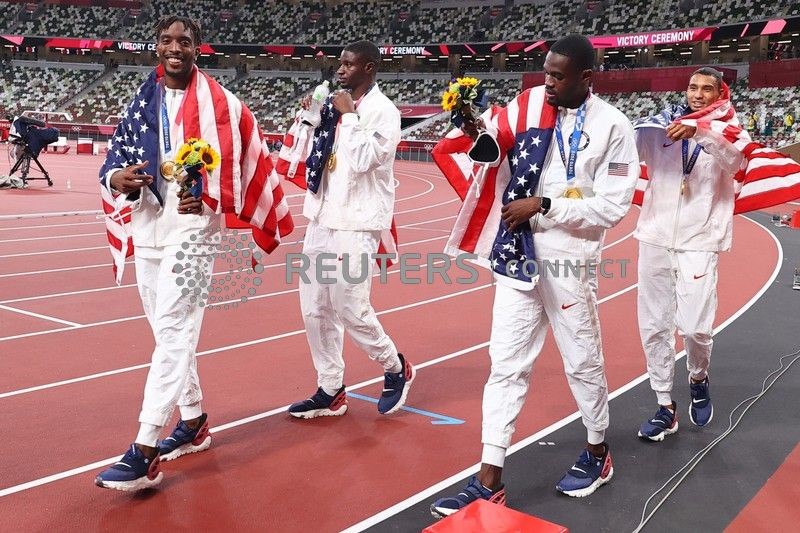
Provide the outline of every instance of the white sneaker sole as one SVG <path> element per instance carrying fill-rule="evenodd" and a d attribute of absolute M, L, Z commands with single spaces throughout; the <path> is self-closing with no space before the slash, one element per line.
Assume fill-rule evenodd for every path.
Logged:
<path fill-rule="evenodd" d="M 430 510 L 432 516 L 437 519 L 442 519 L 447 517 L 460 510 L 458 509 L 446 509 L 442 508 L 441 510 L 433 505 L 431 505 Z"/>
<path fill-rule="evenodd" d="M 606 478 L 599 478 L 586 488 L 569 491 L 558 491 L 569 496 L 579 498 L 588 496 L 592 494 L 601 486 L 607 483 L 612 479 L 614 473 L 614 469 L 612 465 Z"/>
<path fill-rule="evenodd" d="M 384 416 L 392 414 L 396 412 L 401 409 L 404 405 L 406 401 L 409 390 L 415 378 L 416 374 L 416 368 L 412 365 L 411 379 L 407 380 L 404 386 L 404 388 L 398 403 L 385 413 L 382 413 Z"/>
<path fill-rule="evenodd" d="M 299 413 L 292 412 L 288 413 L 292 416 L 296 418 L 306 419 L 310 419 L 318 417 L 329 416 L 340 416 L 344 415 L 347 411 L 347 404 L 343 404 L 338 410 L 333 411 L 329 409 L 321 409 L 304 412 L 297 412 Z"/>
<path fill-rule="evenodd" d="M 146 476 L 130 481 L 104 481 L 96 479 L 95 484 L 99 487 L 128 492 L 132 492 L 152 488 L 161 483 L 164 476 L 163 472 L 159 472 L 155 478 L 151 480 Z"/>
<path fill-rule="evenodd" d="M 666 429 L 661 433 L 657 435 L 653 436 L 644 435 L 640 430 L 638 433 L 638 437 L 650 440 L 656 442 L 660 442 L 664 440 L 665 436 L 673 434 L 677 432 L 679 426 L 677 421 L 673 428 Z"/>
<path fill-rule="evenodd" d="M 212 437 L 211 435 L 207 435 L 203 442 L 198 445 L 194 445 L 190 442 L 180 446 L 167 454 L 161 455 L 161 461 L 170 461 L 184 455 L 195 453 L 207 450 L 211 446 Z"/>

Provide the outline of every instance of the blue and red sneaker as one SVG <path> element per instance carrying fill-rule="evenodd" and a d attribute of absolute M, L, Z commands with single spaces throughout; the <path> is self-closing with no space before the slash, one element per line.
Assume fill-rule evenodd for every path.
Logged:
<path fill-rule="evenodd" d="M 100 487 L 124 491 L 136 491 L 151 488 L 159 484 L 163 478 L 163 474 L 160 470 L 160 459 L 158 455 L 152 459 L 148 459 L 138 448 L 134 443 L 129 448 L 122 458 L 109 468 L 97 475 L 95 479 L 95 484 Z"/>
<path fill-rule="evenodd" d="M 603 443 L 606 449 L 605 455 L 596 458 L 589 450 L 584 449 L 577 461 L 555 486 L 558 491 L 572 497 L 583 497 L 588 496 L 595 492 L 597 488 L 609 482 L 613 476 L 614 471 L 610 451 L 608 445 Z"/>
<path fill-rule="evenodd" d="M 200 418 L 198 428 L 192 429 L 182 420 L 180 420 L 173 431 L 170 436 L 159 442 L 159 451 L 162 461 L 168 461 L 173 460 L 183 455 L 199 452 L 207 449 L 211 446 L 212 437 L 209 432 L 209 426 L 206 413 L 203 413 Z"/>
<path fill-rule="evenodd" d="M 413 366 L 406 360 L 402 354 L 398 354 L 402 368 L 400 372 L 394 373 L 386 372 L 384 375 L 384 386 L 383 391 L 378 403 L 378 412 L 385 415 L 391 414 L 399 410 L 405 403 L 409 389 L 415 377 L 416 372 Z"/>
<path fill-rule="evenodd" d="M 506 496 L 503 484 L 496 490 L 493 491 L 485 487 L 478 481 L 477 476 L 472 476 L 469 482 L 463 491 L 454 496 L 450 497 L 441 498 L 435 501 L 430 507 L 431 513 L 435 518 L 444 518 L 462 509 L 471 503 L 479 499 L 483 499 L 496 504 L 506 506 Z"/>
<path fill-rule="evenodd" d="M 653 441 L 663 441 L 666 435 L 670 435 L 677 432 L 679 426 L 676 408 L 676 403 L 673 401 L 671 406 L 672 410 L 664 406 L 660 405 L 658 410 L 654 417 L 642 423 L 639 430 L 638 435 L 641 438 L 646 438 Z"/>
<path fill-rule="evenodd" d="M 348 407 L 345 386 L 343 385 L 333 396 L 329 395 L 320 387 L 313 396 L 305 400 L 294 403 L 289 407 L 288 413 L 294 417 L 307 419 L 322 416 L 340 416 L 346 413 Z"/>

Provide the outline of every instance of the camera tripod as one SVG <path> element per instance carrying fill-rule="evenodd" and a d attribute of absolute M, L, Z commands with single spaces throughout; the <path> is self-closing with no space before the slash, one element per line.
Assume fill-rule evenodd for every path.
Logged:
<path fill-rule="evenodd" d="M 12 175 L 19 170 L 21 178 L 26 186 L 29 180 L 46 180 L 50 188 L 54 185 L 48 173 L 39 161 L 37 156 L 32 152 L 27 144 L 21 140 L 16 140 L 11 143 L 17 147 L 17 159 L 9 174 Z M 43 177 L 28 177 L 32 161 L 43 175 Z"/>

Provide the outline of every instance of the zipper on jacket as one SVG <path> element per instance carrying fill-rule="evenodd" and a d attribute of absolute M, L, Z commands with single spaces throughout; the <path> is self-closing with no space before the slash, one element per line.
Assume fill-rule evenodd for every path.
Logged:
<path fill-rule="evenodd" d="M 684 196 L 681 191 L 681 187 L 678 188 L 679 194 L 678 203 L 676 208 L 673 233 L 672 245 L 671 249 L 675 250 L 676 246 L 678 230 L 679 219 L 679 215 L 681 210 L 683 197 Z M 682 176 L 681 184 L 683 184 L 685 179 L 685 176 Z"/>

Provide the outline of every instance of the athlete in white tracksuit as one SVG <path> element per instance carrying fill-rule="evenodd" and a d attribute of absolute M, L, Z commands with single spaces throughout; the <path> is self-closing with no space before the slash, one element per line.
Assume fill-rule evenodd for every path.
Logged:
<path fill-rule="evenodd" d="M 335 253 L 343 266 L 345 254 L 352 279 L 361 278 L 362 254 L 377 254 L 381 231 L 390 229 L 394 207 L 393 163 L 396 147 L 400 139 L 400 117 L 398 109 L 375 85 L 358 105 L 357 113 L 344 113 L 337 134 L 336 164 L 334 169 L 326 171 L 317 194 L 307 191 L 302 214 L 310 220 L 304 240 L 303 252 L 314 268 L 320 253 Z M 398 364 L 397 348 L 383 329 L 370 303 L 371 275 L 362 283 L 347 283 L 340 277 L 332 284 L 319 283 L 315 271 L 309 270 L 309 283 L 300 282 L 300 300 L 312 357 L 319 376 L 318 385 L 325 390 L 337 391 L 343 385 L 344 365 L 342 354 L 343 333 L 345 328 L 358 346 L 387 370 Z M 370 258 L 367 265 L 372 269 L 374 261 Z"/>
<path fill-rule="evenodd" d="M 561 126 L 564 151 L 560 150 L 556 131 L 546 154 L 535 197 L 508 202 L 502 209 L 502 219 L 511 231 L 528 221 L 533 231 L 533 248 L 539 264 L 583 264 L 577 273 L 561 270 L 554 276 L 546 267 L 539 270 L 540 278 L 532 290 L 519 290 L 499 281 L 496 286 L 489 351 L 492 369 L 484 389 L 481 470 L 460 494 L 433 502 L 430 512 L 437 517 L 450 515 L 479 498 L 503 504 L 506 492 L 500 480 L 507 450 L 511 443 L 516 421 L 527 396 L 534 362 L 540 354 L 549 325 L 561 355 L 569 385 L 587 431 L 588 444 L 577 461 L 555 486 L 562 493 L 577 497 L 589 495 L 613 476 L 611 457 L 604 435 L 609 424 L 608 399 L 597 298 L 597 271 L 586 264 L 599 264 L 606 230 L 616 225 L 628 213 L 639 173 L 639 162 L 631 123 L 620 111 L 589 91 L 594 53 L 591 43 L 584 36 L 570 35 L 556 42 L 545 59 L 545 86 L 531 89 L 532 96 L 526 105 L 509 104 L 508 110 L 538 108 L 543 97 L 550 106 L 556 106 Z M 569 145 L 582 105 L 585 104 L 585 119 L 575 153 Z M 485 126 L 491 135 L 505 137 L 498 118 Z M 567 167 L 574 156 L 574 178 L 568 181 Z"/>
<path fill-rule="evenodd" d="M 402 406 L 413 377 L 413 370 L 384 330 L 370 302 L 373 257 L 378 251 L 382 232 L 390 229 L 394 210 L 394 188 L 393 163 L 400 136 L 400 112 L 373 81 L 380 54 L 374 44 L 363 41 L 346 47 L 341 56 L 342 64 L 337 72 L 342 86 L 353 91 L 336 93 L 329 104 L 342 114 L 336 129 L 333 150 L 335 164 L 323 166 L 323 176 L 317 192 L 306 191 L 303 213 L 310 221 L 304 238 L 303 253 L 310 266 L 307 277 L 300 281 L 299 292 L 301 308 L 312 358 L 318 377 L 318 391 L 313 397 L 290 406 L 289 413 L 298 418 L 343 415 L 346 411 L 343 350 L 344 330 L 348 332 L 355 343 L 383 367 L 387 379 L 378 407 L 381 414 L 391 414 Z M 335 274 L 321 273 L 319 266 L 334 268 Z M 345 266 L 349 269 L 349 280 L 342 274 Z M 327 259 L 321 254 L 332 254 Z"/>
<path fill-rule="evenodd" d="M 646 357 L 650 382 L 659 404 L 672 412 L 662 412 L 641 426 L 640 436 L 660 440 L 677 429 L 672 393 L 675 362 L 675 331 L 677 327 L 684 340 L 689 374 L 693 384 L 690 412 L 692 422 L 704 426 L 713 414 L 706 381 L 712 348 L 713 323 L 717 306 L 716 284 L 719 252 L 730 250 L 734 201 L 734 176 L 742 162 L 742 157 L 722 156 L 711 142 L 701 147 L 691 138 L 672 140 L 663 127 L 636 127 L 636 142 L 640 158 L 646 166 L 649 178 L 634 236 L 640 241 L 638 267 L 638 317 L 641 340 Z M 692 77 L 688 97 L 695 108 L 701 108 L 717 99 L 721 80 L 715 81 L 712 75 L 697 74 Z M 691 167 L 692 154 L 699 149 L 695 164 Z M 704 86 L 710 95 L 698 94 Z M 685 138 L 695 131 L 686 129 Z M 684 159 L 688 173 L 684 177 Z M 705 412 L 696 411 L 699 405 Z"/>
<path fill-rule="evenodd" d="M 98 486 L 123 490 L 139 490 L 157 485 L 164 475 L 159 470 L 159 462 L 206 449 L 212 444 L 207 417 L 201 408 L 202 393 L 200 388 L 195 354 L 204 313 L 202 298 L 180 284 L 190 278 L 187 286 L 208 287 L 212 273 L 213 261 L 213 245 L 219 242 L 221 216 L 203 206 L 202 201 L 183 191 L 177 181 L 160 176 L 147 176 L 137 173 L 146 166 L 142 163 L 107 170 L 104 181 L 109 190 L 128 195 L 138 192 L 139 198 L 131 214 L 130 231 L 134 246 L 137 285 L 146 317 L 151 327 L 155 343 L 139 417 L 140 427 L 134 443 L 120 460 L 97 476 L 95 482 Z M 193 76 L 202 76 L 194 64 L 200 42 L 200 32 L 196 22 L 184 17 L 164 17 L 157 25 L 158 42 L 156 47 L 163 75 L 156 90 L 146 98 L 141 88 L 127 114 L 138 121 L 144 113 L 141 109 L 158 97 L 158 161 L 149 161 L 157 169 L 164 162 L 175 162 L 178 151 L 185 139 L 182 111 Z M 129 145 L 121 144 L 117 150 L 144 156 L 144 142 L 155 142 L 144 134 L 155 130 L 143 122 L 138 132 L 129 125 Z M 159 435 L 172 416 L 177 405 L 181 419 L 170 436 L 159 442 Z M 149 185 L 153 179 L 163 206 Z M 111 152 L 108 161 L 123 161 Z M 199 105 L 211 105 L 210 101 L 201 100 Z M 123 143 L 120 135 L 114 142 Z"/>
<path fill-rule="evenodd" d="M 542 348 L 549 325 L 563 359 L 567 379 L 587 430 L 589 444 L 602 444 L 609 423 L 608 398 L 597 304 L 597 272 L 583 267 L 577 277 L 562 267 L 556 276 L 545 268 L 541 269 L 539 283 L 530 291 L 518 290 L 499 283 L 496 288 L 490 345 L 491 373 L 484 391 L 482 441 L 485 445 L 483 462 L 500 466 L 513 434 L 516 420 L 527 396 L 532 367 Z M 584 199 L 575 200 L 563 197 L 567 188 L 566 170 L 555 141 L 551 142 L 539 186 L 541 196 L 552 199 L 550 209 L 533 217 L 534 247 L 537 257 L 543 264 L 599 264 L 606 229 L 615 226 L 628 211 L 638 173 L 638 162 L 631 124 L 623 114 L 596 95 L 590 95 L 587 102 L 585 127 L 576 161 L 576 176 L 570 186 L 580 189 Z M 564 132 L 572 132 L 575 123 L 576 109 L 559 108 Z M 608 174 L 610 163 L 621 164 L 612 176 Z"/>

